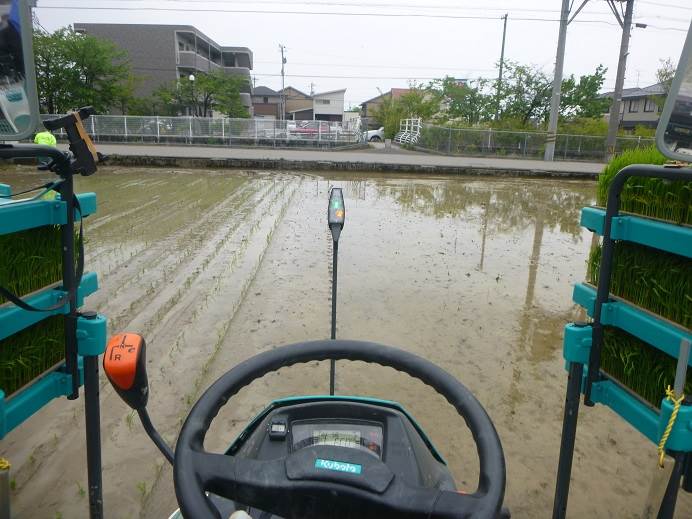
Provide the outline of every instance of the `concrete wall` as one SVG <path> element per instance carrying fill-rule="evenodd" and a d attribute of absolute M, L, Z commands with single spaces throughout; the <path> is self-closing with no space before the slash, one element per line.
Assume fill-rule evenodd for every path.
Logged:
<path fill-rule="evenodd" d="M 280 105 L 273 103 L 257 103 L 253 102 L 254 116 L 270 116 L 277 119 L 280 115 Z"/>
<path fill-rule="evenodd" d="M 318 115 L 338 115 L 343 116 L 344 108 L 344 91 L 330 93 L 317 95 L 313 96 L 313 108 L 316 119 Z"/>
<path fill-rule="evenodd" d="M 311 97 L 304 95 L 298 91 L 290 87 L 285 88 L 286 104 L 286 113 L 293 112 L 297 110 L 313 109 L 313 101 Z"/>
<path fill-rule="evenodd" d="M 75 23 L 74 28 L 78 31 L 83 31 L 87 34 L 111 41 L 119 48 L 126 52 L 129 60 L 132 72 L 141 79 L 135 91 L 136 96 L 149 96 L 161 85 L 176 80 L 176 57 L 175 26 L 166 26 L 146 25 L 144 31 L 141 26 L 121 24 L 99 24 Z"/>

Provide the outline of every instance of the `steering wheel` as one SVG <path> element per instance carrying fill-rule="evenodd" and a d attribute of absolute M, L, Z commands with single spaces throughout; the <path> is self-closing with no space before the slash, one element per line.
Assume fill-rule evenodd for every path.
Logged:
<path fill-rule="evenodd" d="M 402 350 L 370 342 L 343 340 L 321 340 L 284 346 L 257 355 L 234 367 L 211 385 L 192 408 L 181 430 L 175 450 L 174 479 L 177 500 L 184 517 L 199 519 L 222 519 L 205 491 L 285 517 L 325 516 L 324 510 L 342 506 L 342 510 L 357 510 L 357 517 L 468 518 L 496 518 L 503 502 L 506 476 L 504 456 L 500 440 L 491 419 L 473 394 L 450 374 L 423 358 Z M 386 486 L 375 490 L 340 483 L 290 478 L 287 461 L 291 456 L 324 446 L 314 446 L 275 460 L 259 460 L 206 452 L 203 446 L 205 435 L 221 407 L 242 388 L 268 373 L 296 364 L 330 359 L 337 360 L 365 361 L 396 369 L 422 381 L 442 395 L 465 421 L 474 438 L 480 463 L 478 487 L 472 494 L 412 486 L 395 477 Z M 372 471 L 390 471 L 382 461 Z"/>

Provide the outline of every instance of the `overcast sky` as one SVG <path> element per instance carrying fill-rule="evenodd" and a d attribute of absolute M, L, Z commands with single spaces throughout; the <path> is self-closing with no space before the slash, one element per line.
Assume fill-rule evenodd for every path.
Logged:
<path fill-rule="evenodd" d="M 555 60 L 561 0 L 457 0 L 400 0 L 283 0 L 152 1 L 146 0 L 38 0 L 37 14 L 41 25 L 50 30 L 77 22 L 192 24 L 222 45 L 246 46 L 253 50 L 255 83 L 276 89 L 281 87 L 279 43 L 287 46 L 286 84 L 309 93 L 312 86 L 315 92 L 346 88 L 346 105 L 355 105 L 393 87 L 406 87 L 411 80 L 423 82 L 448 75 L 460 78 L 496 77 L 502 37 L 502 15 L 508 12 L 506 59 L 539 66 L 552 75 Z M 625 86 L 646 86 L 655 82 L 655 73 L 661 59 L 670 58 L 677 63 L 692 16 L 692 2 L 688 0 L 635 0 L 634 21 L 647 24 L 647 28 L 633 28 Z M 565 75 L 590 73 L 601 63 L 608 68 L 605 89 L 613 89 L 622 30 L 604 0 L 590 0 L 568 28 L 565 67 Z M 583 0 L 573 0 L 576 8 Z"/>

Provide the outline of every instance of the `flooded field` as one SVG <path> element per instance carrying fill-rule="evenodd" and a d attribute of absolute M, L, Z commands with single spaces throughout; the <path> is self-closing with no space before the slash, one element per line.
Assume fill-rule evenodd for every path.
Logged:
<path fill-rule="evenodd" d="M 236 363 L 275 345 L 330 336 L 331 242 L 325 221 L 328 190 L 333 184 L 345 188 L 347 218 L 339 248 L 338 337 L 379 341 L 417 353 L 442 366 L 474 391 L 496 424 L 504 447 L 508 474 L 506 501 L 515 518 L 551 516 L 566 378 L 560 350 L 564 323 L 583 317 L 571 301 L 572 285 L 584 278 L 591 235 L 578 227 L 579 209 L 595 200 L 594 182 L 416 176 L 331 175 L 260 172 L 102 169 L 93 177 L 77 179 L 77 190 L 97 192 L 99 212 L 86 220 L 87 269 L 98 273 L 101 288 L 86 304 L 109 317 L 109 332 L 138 331 L 146 335 L 150 388 L 149 411 L 161 434 L 172 444 L 191 405 L 211 382 Z M 2 441 L 0 455 L 10 458 L 14 480 L 13 509 L 16 518 L 75 518 L 87 515 L 83 404 L 62 399 L 45 408 Z M 569 507 L 570 517 L 639 517 L 656 465 L 656 448 L 604 407 L 581 409 Z M 145 434 L 139 422 L 104 380 L 101 387 L 105 509 L 107 518 L 162 518 L 176 508 L 171 470 Z M 448 462 L 461 489 L 474 490 L 479 466 L 470 435 L 450 406 L 422 383 L 389 369 L 357 363 L 337 363 L 337 392 L 394 399 L 404 404 L 421 423 Z M 225 405 L 207 437 L 207 448 L 222 451 L 248 421 L 273 397 L 328 392 L 328 365 L 316 363 L 282 370 L 257 381 Z M 0 181 L 18 188 L 39 184 L 43 175 L 29 170 L 0 173 Z M 677 517 L 692 516 L 692 499 L 681 493 Z"/>

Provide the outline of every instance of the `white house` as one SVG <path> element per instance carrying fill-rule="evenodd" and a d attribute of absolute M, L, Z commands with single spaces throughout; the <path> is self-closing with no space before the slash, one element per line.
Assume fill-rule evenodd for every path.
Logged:
<path fill-rule="evenodd" d="M 320 93 L 313 95 L 313 116 L 314 120 L 336 121 L 343 122 L 344 104 L 344 97 L 346 89 L 337 90 Z"/>

